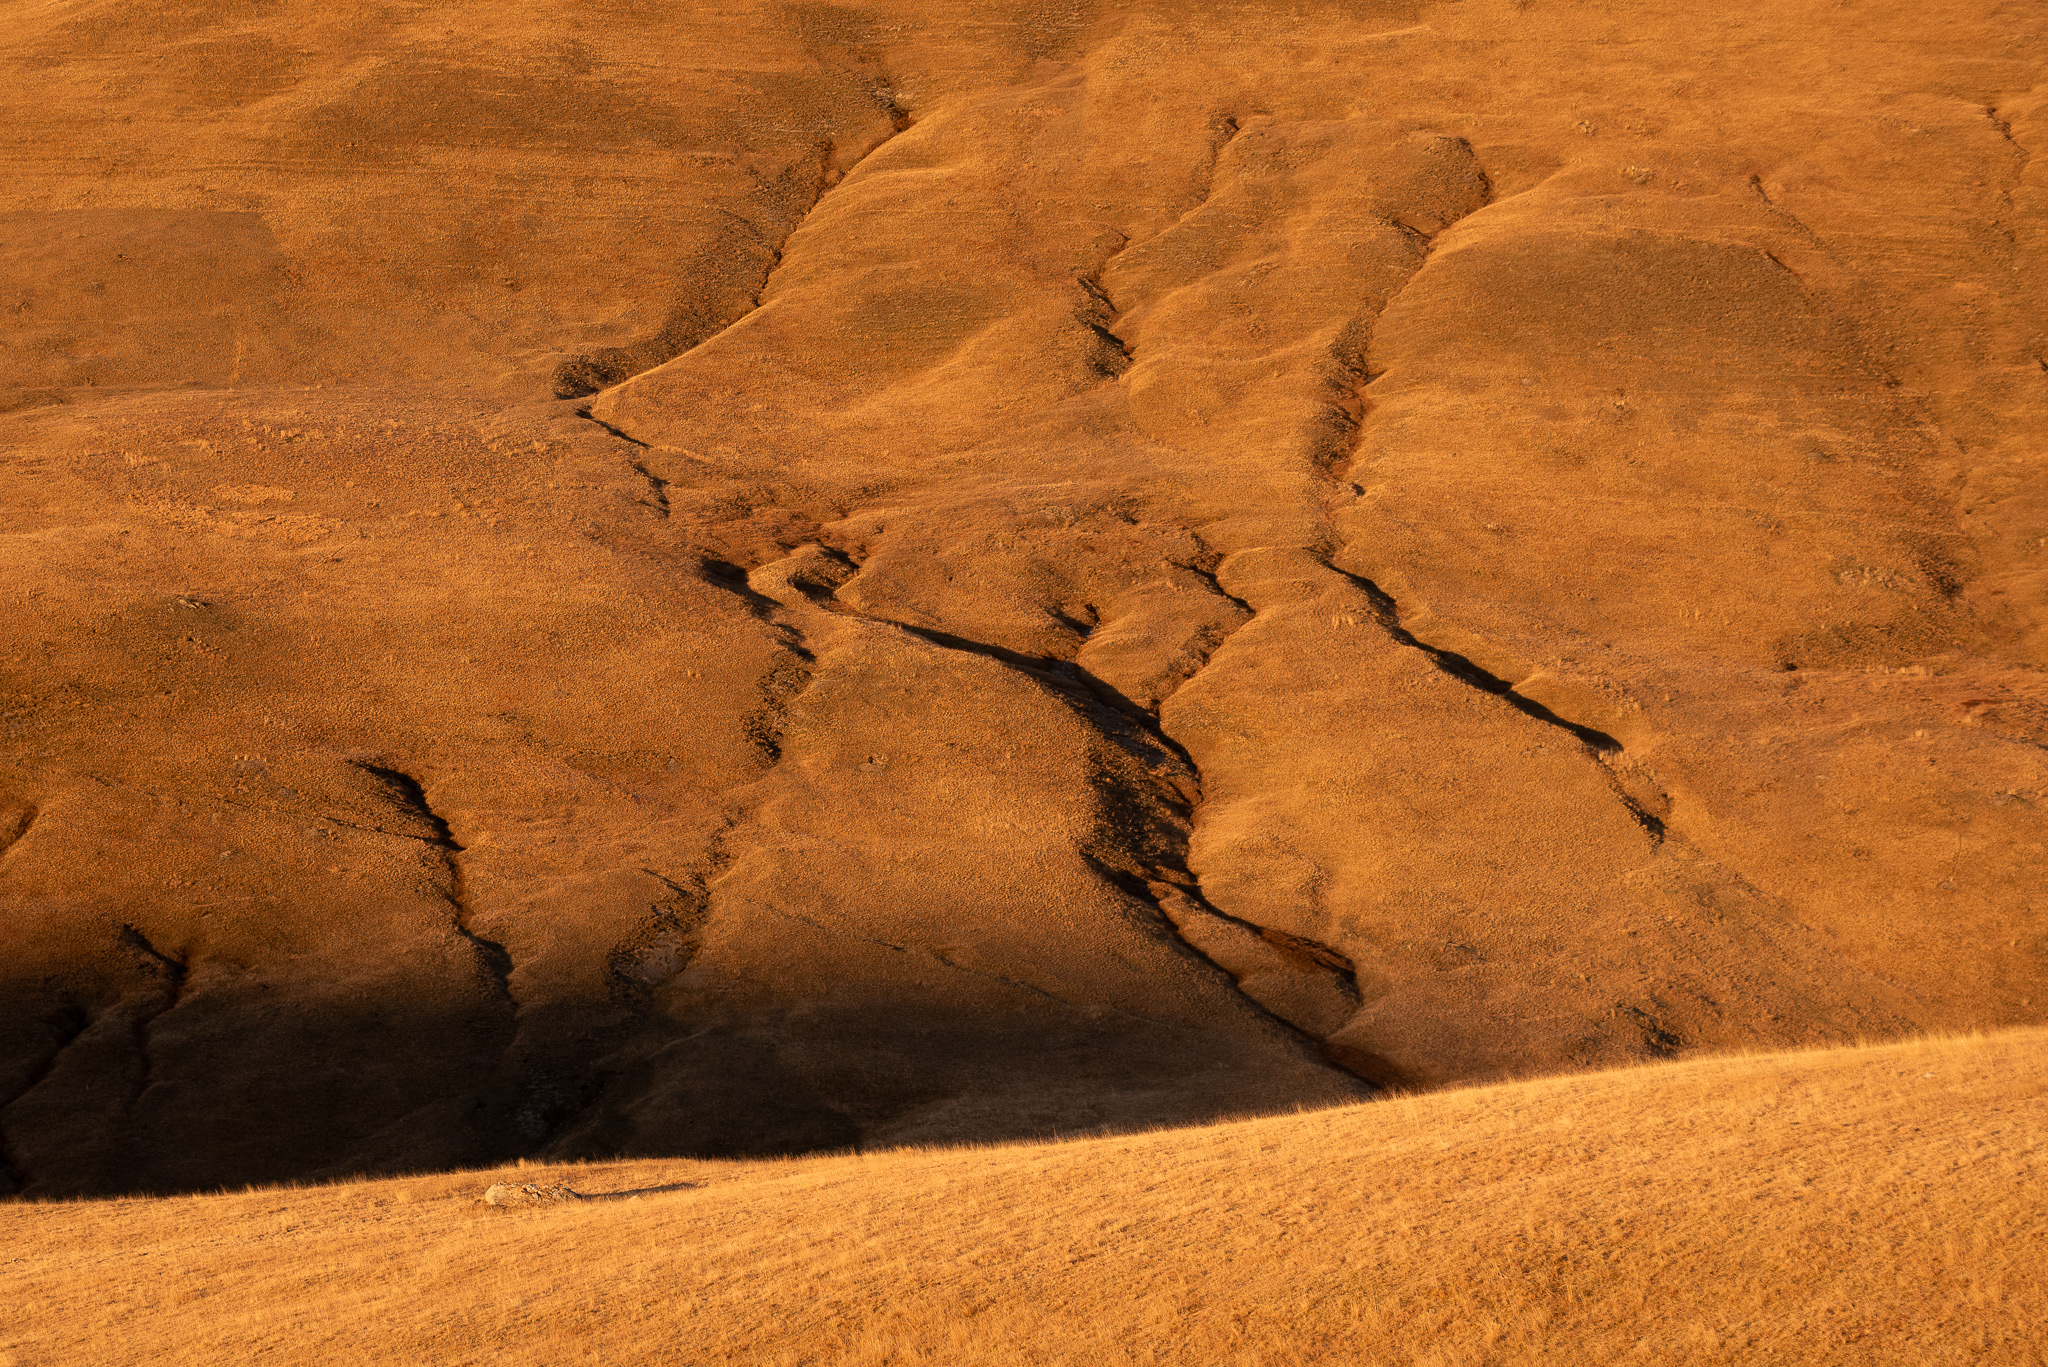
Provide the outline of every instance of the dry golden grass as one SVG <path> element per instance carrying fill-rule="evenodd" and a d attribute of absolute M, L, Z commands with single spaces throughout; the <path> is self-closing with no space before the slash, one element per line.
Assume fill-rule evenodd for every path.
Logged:
<path fill-rule="evenodd" d="M 479 1205 L 486 1174 L 450 1174 L 311 1189 L 6 1207 L 0 1361 L 10 1366 L 178 1362 L 583 1363 L 1586 1363 L 1643 1362 L 2040 1363 L 2048 1305 L 2048 1208 L 2038 1188 L 2048 1121 L 2048 1031 L 1836 1051 L 1727 1058 L 1467 1090 L 1188 1130 L 975 1150 L 894 1152 L 758 1163 L 644 1162 L 523 1170 L 517 1180 L 564 1180 L 586 1192 L 698 1184 L 629 1200 L 507 1212 Z"/>

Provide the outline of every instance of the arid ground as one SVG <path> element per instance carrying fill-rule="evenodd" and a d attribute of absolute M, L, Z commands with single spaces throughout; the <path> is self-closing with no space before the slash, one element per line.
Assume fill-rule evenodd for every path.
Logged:
<path fill-rule="evenodd" d="M 2040 1367 L 2047 1310 L 2048 1033 L 2037 1028 L 1978 1039 L 1694 1061 L 1432 1094 L 1204 1127 L 1016 1146 L 755 1161 L 642 1160 L 179 1197 L 0 1206 L 8 1294 L 0 1303 L 0 1349 L 15 1366 L 289 1363 L 549 1366 L 590 1363 L 1000 1367 L 1293 1367 L 1297 1364 L 1592 1367 L 1632 1363 Z M 503 1210 L 478 1202 L 487 1182 L 565 1185 L 590 1199 Z"/>
<path fill-rule="evenodd" d="M 1181 1144 L 1255 1163 L 1257 1123 L 1382 1183 L 1373 1115 L 1481 1125 L 1469 1102 L 1647 1062 L 1744 1088 L 1735 1059 L 1989 1030 L 2027 1085 L 2048 996 L 2048 9 L 2034 0 L 1248 0 L 877 0 L 873 2 L 17 0 L 0 33 L 0 1196 L 110 1199 L 531 1164 L 734 1160 L 744 1174 L 863 1173 L 856 1149 L 895 1175 L 1071 1161 L 1123 1192 Z M 108 1206 L 12 1211 L 8 1228 L 108 1249 Z M 1087 1134 L 1095 1147 L 969 1149 Z"/>

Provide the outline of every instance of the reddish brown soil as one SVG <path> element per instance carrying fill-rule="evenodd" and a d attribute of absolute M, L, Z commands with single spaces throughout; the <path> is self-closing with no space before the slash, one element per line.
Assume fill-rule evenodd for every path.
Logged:
<path fill-rule="evenodd" d="M 2048 160 L 2048 10 L 2021 2 L 1120 4 L 508 2 L 416 7 L 68 0 L 11 16 L 0 71 L 0 1190 L 52 1196 L 546 1158 L 743 1154 L 1123 1128 L 1659 1056 L 2048 1021 Z"/>

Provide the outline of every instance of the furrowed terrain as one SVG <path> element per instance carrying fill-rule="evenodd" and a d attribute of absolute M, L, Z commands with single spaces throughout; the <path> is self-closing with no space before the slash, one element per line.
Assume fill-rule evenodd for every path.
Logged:
<path fill-rule="evenodd" d="M 2033 1025 L 2048 1019 L 2048 233 L 2048 9 L 2014 0 L 1575 4 L 1538 0 L 793 4 L 513 0 L 427 6 L 66 0 L 14 9 L 0 51 L 0 1193 L 52 1199 L 543 1161 L 743 1157 L 1133 1130 L 1664 1059 Z M 1331 1144 L 1366 1144 L 1372 1108 L 1266 1123 Z"/>
<path fill-rule="evenodd" d="M 2038 1196 L 2048 1144 L 2048 1036 L 2036 1029 L 1974 1039 L 1697 1061 L 1456 1091 L 1174 1131 L 1012 1146 L 753 1161 L 642 1161 L 181 1197 L 0 1207 L 10 1261 L 0 1343 L 15 1365 L 233 1362 L 914 1364 L 1677 1363 L 2041 1364 L 2048 1216 Z M 566 1184 L 595 1198 L 506 1211 L 477 1200 L 488 1181 Z"/>

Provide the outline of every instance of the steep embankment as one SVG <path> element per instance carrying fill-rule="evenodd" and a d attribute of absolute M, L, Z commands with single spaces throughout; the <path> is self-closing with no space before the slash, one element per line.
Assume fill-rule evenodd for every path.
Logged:
<path fill-rule="evenodd" d="M 2048 792 L 2048 418 L 2040 146 L 2048 15 L 1985 2 L 1580 7 L 1519 0 L 681 7 L 644 0 L 369 8 L 76 2 L 39 7 L 0 34 L 0 359 L 0 1191 L 46 1196 L 615 1154 L 737 1155 L 1135 1127 L 1666 1056 L 2038 1022 L 2048 1008 L 2041 804 Z"/>
<path fill-rule="evenodd" d="M 752 1164 L 655 1162 L 422 1177 L 324 1188 L 0 1210 L 11 1257 L 0 1347 L 16 1363 L 292 1360 L 552 1363 L 592 1358 L 653 1363 L 1545 1363 L 1678 1362 L 2039 1363 L 2048 1219 L 2037 1196 L 2048 1142 L 2048 1039 L 2038 1029 L 1983 1039 L 1685 1063 L 1440 1094 L 1196 1129 L 1005 1148 L 885 1153 Z M 487 1182 L 561 1183 L 622 1198 L 507 1212 L 478 1204 Z"/>

